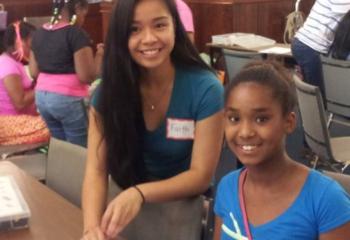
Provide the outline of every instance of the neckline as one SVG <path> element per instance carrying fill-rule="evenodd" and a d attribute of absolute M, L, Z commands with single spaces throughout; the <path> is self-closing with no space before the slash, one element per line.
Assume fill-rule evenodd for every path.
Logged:
<path fill-rule="evenodd" d="M 306 188 L 309 183 L 313 170 L 311 169 L 309 169 L 309 171 L 305 180 L 305 181 L 296 197 L 292 202 L 288 208 L 280 214 L 273 219 L 265 223 L 258 225 L 254 225 L 250 222 L 248 222 L 249 224 L 249 228 L 252 229 L 256 230 L 265 228 L 266 227 L 273 224 L 274 225 L 278 224 L 283 217 L 293 210 L 297 204 L 301 201 L 303 195 L 305 195 Z M 239 179 L 239 177 L 242 172 L 245 168 L 242 168 L 239 172 L 238 178 L 236 179 Z M 239 215 L 240 213 L 242 220 L 243 218 L 243 216 L 240 207 L 239 210 Z M 237 200 L 239 203 L 239 197 L 237 194 Z M 238 180 L 237 181 L 237 185 L 238 187 Z M 238 192 L 238 188 L 237 187 L 237 192 Z"/>
<path fill-rule="evenodd" d="M 174 78 L 173 87 L 172 89 L 170 98 L 168 107 L 164 117 L 161 121 L 159 125 L 156 128 L 151 130 L 147 129 L 146 124 L 144 121 L 145 130 L 147 134 L 153 134 L 158 132 L 161 131 L 166 124 L 166 119 L 168 118 L 170 111 L 172 108 L 174 100 L 174 97 L 177 86 L 178 71 L 179 71 L 177 67 L 175 65 L 175 74 Z"/>
<path fill-rule="evenodd" d="M 70 26 L 70 24 L 66 22 L 62 22 L 55 24 L 47 23 L 43 24 L 43 28 L 46 30 L 51 31 L 58 30 L 68 26 Z"/>

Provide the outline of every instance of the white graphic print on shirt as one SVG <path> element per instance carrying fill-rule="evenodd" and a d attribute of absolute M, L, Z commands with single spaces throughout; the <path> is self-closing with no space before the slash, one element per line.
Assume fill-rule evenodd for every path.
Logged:
<path fill-rule="evenodd" d="M 248 238 L 243 235 L 242 234 L 236 219 L 235 218 L 232 212 L 230 212 L 230 216 L 232 220 L 233 224 L 233 226 L 234 230 L 232 230 L 223 223 L 222 226 L 222 228 L 223 232 L 224 232 L 233 239 L 238 240 L 248 240 Z"/>

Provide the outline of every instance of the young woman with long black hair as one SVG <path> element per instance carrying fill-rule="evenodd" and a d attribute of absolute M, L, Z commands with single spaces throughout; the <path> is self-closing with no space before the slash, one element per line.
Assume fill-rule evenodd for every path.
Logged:
<path fill-rule="evenodd" d="M 106 43 L 101 86 L 97 90 L 92 102 L 88 142 L 88 158 L 83 189 L 84 239 L 102 239 L 116 237 L 139 212 L 143 202 L 163 202 L 198 195 L 207 189 L 213 176 L 220 152 L 223 134 L 223 89 L 215 75 L 200 58 L 190 41 L 181 23 L 173 0 L 118 0 L 111 16 L 110 25 Z M 106 200 L 108 181 L 108 173 L 123 190 L 106 206 Z"/>

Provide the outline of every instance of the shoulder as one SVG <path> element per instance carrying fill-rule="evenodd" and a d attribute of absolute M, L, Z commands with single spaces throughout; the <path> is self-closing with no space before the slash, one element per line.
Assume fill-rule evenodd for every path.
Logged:
<path fill-rule="evenodd" d="M 176 67 L 176 77 L 177 81 L 178 79 L 185 82 L 189 85 L 192 85 L 198 87 L 203 85 L 204 86 L 215 86 L 223 88 L 222 87 L 222 86 L 216 75 L 212 72 L 206 69 L 205 69 L 198 67 Z"/>
<path fill-rule="evenodd" d="M 238 179 L 241 172 L 241 169 L 239 169 L 231 172 L 226 175 L 219 181 L 218 188 L 218 193 L 220 188 L 220 190 L 222 190 L 228 188 L 232 188 L 234 186 L 238 183 Z"/>
<path fill-rule="evenodd" d="M 5 54 L 1 54 L 3 55 L 0 55 L 0 63 L 1 67 L 0 69 L 0 73 L 3 77 L 7 75 L 20 73 L 20 68 L 23 67 L 22 65 L 10 57 Z"/>

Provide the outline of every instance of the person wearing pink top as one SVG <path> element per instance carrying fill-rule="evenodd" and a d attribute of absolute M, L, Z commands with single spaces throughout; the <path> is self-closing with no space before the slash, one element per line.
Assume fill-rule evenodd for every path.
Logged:
<path fill-rule="evenodd" d="M 175 1 L 176 3 L 177 9 L 182 23 L 192 43 L 194 43 L 194 28 L 193 17 L 192 12 L 188 5 L 182 0 L 177 0 Z"/>
<path fill-rule="evenodd" d="M 33 83 L 27 74 L 21 61 L 23 61 L 29 56 L 31 37 L 35 29 L 32 25 L 22 22 L 16 22 L 16 23 L 9 25 L 4 35 L 4 40 L 5 52 L 0 55 L 0 115 L 14 115 L 27 114 L 34 115 L 36 114 L 34 102 L 34 98 Z"/>
<path fill-rule="evenodd" d="M 100 53 L 94 58 L 90 39 L 86 32 L 81 28 L 88 12 L 88 4 L 86 0 L 53 0 L 53 16 L 51 21 L 36 31 L 33 37 L 32 46 L 32 51 L 30 57 L 30 71 L 33 77 L 37 77 L 36 96 L 36 101 L 40 114 L 44 119 L 53 137 L 70 142 L 77 145 L 86 146 L 87 138 L 87 125 L 88 121 L 84 104 L 84 99 L 88 94 L 88 85 L 95 79 L 102 60 Z"/>

